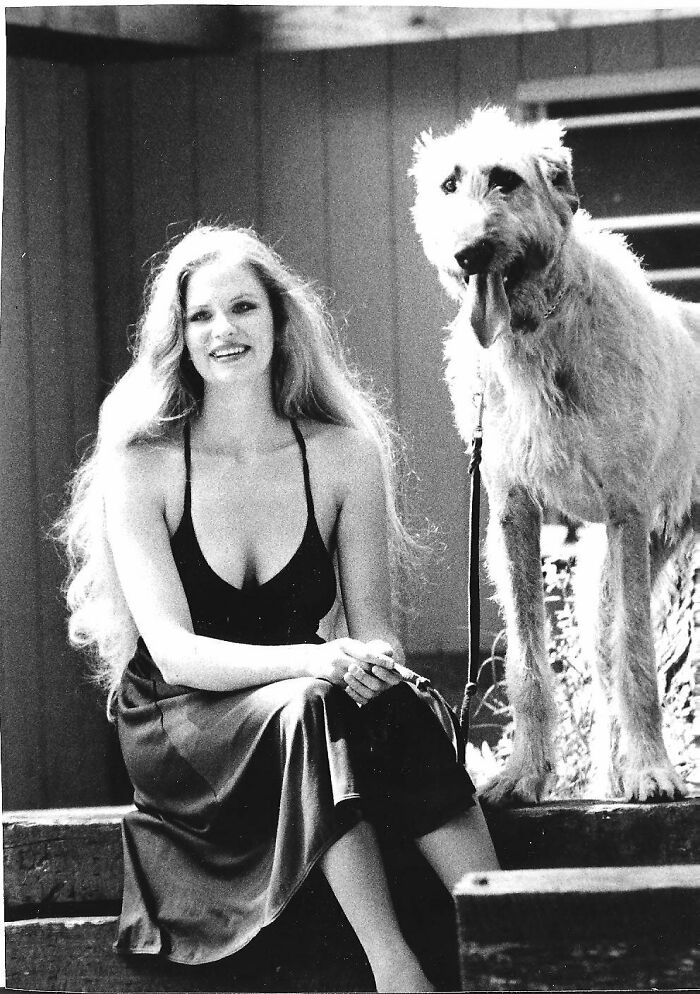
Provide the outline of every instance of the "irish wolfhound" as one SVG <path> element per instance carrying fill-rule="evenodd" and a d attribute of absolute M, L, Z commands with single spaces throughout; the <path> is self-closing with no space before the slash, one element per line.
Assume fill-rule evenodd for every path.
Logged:
<path fill-rule="evenodd" d="M 437 267 L 444 286 L 462 304 L 446 347 L 447 376 L 459 431 L 468 443 L 474 423 L 474 395 L 483 392 L 484 476 L 491 507 L 486 553 L 507 624 L 507 688 L 515 719 L 513 755 L 484 793 L 493 802 L 535 801 L 544 795 L 552 771 L 551 726 L 555 719 L 546 654 L 540 552 L 542 507 L 557 508 L 576 521 L 605 522 L 607 535 L 594 638 L 600 687 L 607 702 L 608 770 L 612 791 L 636 800 L 676 797 L 685 791 L 663 743 L 650 610 L 650 584 L 665 551 L 688 532 L 698 454 L 698 349 L 700 309 L 653 290 L 622 236 L 600 230 L 579 206 L 572 179 L 570 150 L 562 146 L 563 130 L 557 121 L 516 125 L 500 107 L 476 111 L 470 120 L 445 137 L 420 136 L 411 173 L 418 187 L 413 216 L 428 259 Z"/>

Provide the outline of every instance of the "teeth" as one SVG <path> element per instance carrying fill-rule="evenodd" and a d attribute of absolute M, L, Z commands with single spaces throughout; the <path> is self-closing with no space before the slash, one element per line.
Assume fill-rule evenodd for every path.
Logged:
<path fill-rule="evenodd" d="M 244 353 L 248 347 L 241 345 L 239 346 L 235 346 L 225 349 L 215 350 L 211 353 L 215 357 L 224 357 L 240 355 Z"/>

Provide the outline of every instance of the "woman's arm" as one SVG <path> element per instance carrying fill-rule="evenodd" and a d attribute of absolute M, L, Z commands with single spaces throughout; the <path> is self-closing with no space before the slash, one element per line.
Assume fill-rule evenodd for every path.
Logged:
<path fill-rule="evenodd" d="M 386 499 L 379 455 L 375 443 L 354 431 L 347 431 L 342 445 L 337 448 L 336 458 L 342 467 L 343 495 L 337 525 L 338 560 L 343 601 L 350 636 L 389 657 L 395 665 L 404 663 L 404 653 L 393 626 L 389 564 Z M 400 680 L 392 666 L 388 667 L 382 658 L 370 661 L 359 659 L 356 666 L 350 668 L 346 681 L 367 700 Z M 364 693 L 358 682 L 371 693 Z"/>
<path fill-rule="evenodd" d="M 204 690 L 230 691 L 300 676 L 314 676 L 345 687 L 344 677 L 353 660 L 346 650 L 353 647 L 353 639 L 339 640 L 324 646 L 306 645 L 263 646 L 234 643 L 194 634 L 188 604 L 172 555 L 166 517 L 166 482 L 173 474 L 171 454 L 167 449 L 144 445 L 132 447 L 115 455 L 105 476 L 105 507 L 108 538 L 121 587 L 137 627 L 165 681 Z"/>

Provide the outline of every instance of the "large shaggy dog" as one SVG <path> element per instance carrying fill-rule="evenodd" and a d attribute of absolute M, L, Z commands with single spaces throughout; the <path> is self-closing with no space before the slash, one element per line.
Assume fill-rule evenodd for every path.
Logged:
<path fill-rule="evenodd" d="M 579 205 L 572 179 L 570 150 L 562 146 L 562 127 L 554 121 L 517 125 L 499 108 L 480 110 L 453 133 L 435 138 L 425 133 L 417 144 L 412 174 L 418 187 L 413 217 L 427 256 L 461 306 L 446 347 L 447 373 L 458 429 L 466 442 L 471 438 L 475 412 L 474 395 L 484 391 L 483 471 L 489 498 L 488 560 L 507 623 L 507 688 L 516 721 L 513 756 L 484 793 L 491 802 L 538 801 L 546 789 L 552 767 L 550 732 L 555 717 L 545 648 L 540 546 L 542 507 L 557 508 L 573 519 L 606 523 L 608 543 L 602 570 L 595 639 L 599 684 L 608 705 L 609 774 L 612 791 L 636 800 L 671 798 L 685 791 L 663 744 L 650 611 L 650 586 L 667 552 L 688 531 L 698 453 L 700 399 L 698 395 L 700 309 L 653 290 L 622 236 L 600 230 Z"/>

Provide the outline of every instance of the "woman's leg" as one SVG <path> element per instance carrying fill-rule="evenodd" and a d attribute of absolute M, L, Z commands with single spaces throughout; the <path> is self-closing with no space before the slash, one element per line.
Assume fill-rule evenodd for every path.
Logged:
<path fill-rule="evenodd" d="M 452 891 L 457 883 L 466 873 L 500 869 L 499 864 L 482 810 L 478 803 L 474 806 L 469 808 L 437 829 L 416 839 L 417 846 L 436 872 L 448 890 Z"/>
<path fill-rule="evenodd" d="M 373 830 L 369 824 L 363 821 L 354 826 L 329 849 L 321 860 L 320 865 L 343 911 L 356 934 L 368 958 L 378 991 L 385 992 L 400 991 L 405 992 L 434 991 L 433 987 L 425 976 L 417 959 L 408 946 L 399 928 L 389 890 L 378 844 Z"/>

